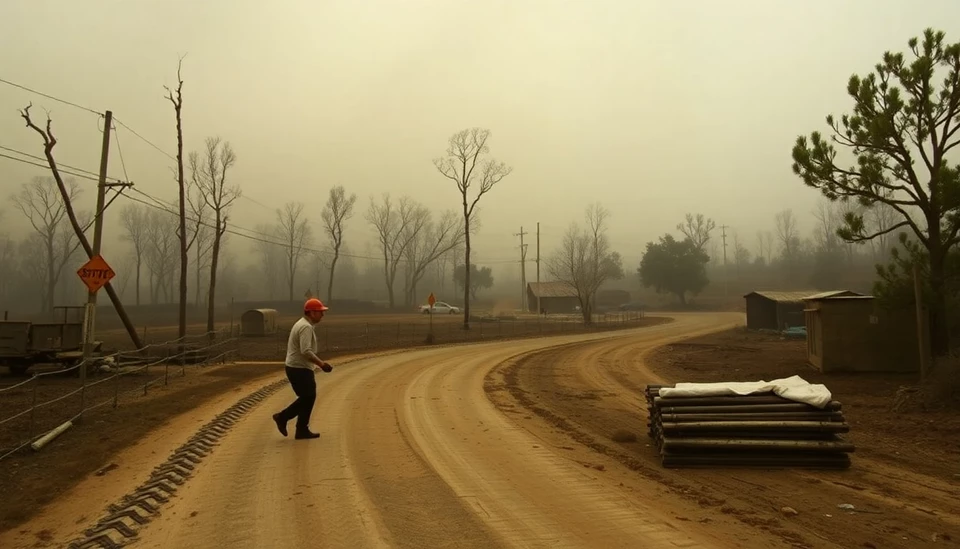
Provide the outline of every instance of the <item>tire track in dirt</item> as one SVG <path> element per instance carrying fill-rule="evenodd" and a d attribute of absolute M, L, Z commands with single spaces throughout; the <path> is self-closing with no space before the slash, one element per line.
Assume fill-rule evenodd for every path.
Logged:
<path fill-rule="evenodd" d="M 595 342 L 532 353 L 506 366 L 488 379 L 494 401 L 502 406 L 512 403 L 527 409 L 572 440 L 603 455 L 609 456 L 648 479 L 668 487 L 670 492 L 702 507 L 714 522 L 733 517 L 743 524 L 777 537 L 783 546 L 818 547 L 914 547 L 928 544 L 935 533 L 957 531 L 960 509 L 954 488 L 932 490 L 923 486 L 936 486 L 936 480 L 866 460 L 855 460 L 854 470 L 843 472 L 729 470 L 663 470 L 646 435 L 646 412 L 641 387 L 660 379 L 644 365 L 644 356 L 653 350 L 639 337 Z M 618 429 L 636 433 L 638 442 L 620 443 L 611 440 Z M 871 514 L 847 514 L 837 508 L 838 503 L 852 503 Z M 778 513 L 781 506 L 790 506 L 800 511 L 800 516 L 787 518 Z M 950 544 L 956 541 L 940 537 L 941 543 Z"/>
<path fill-rule="evenodd" d="M 324 436 L 318 441 L 296 441 L 280 437 L 269 416 L 293 399 L 288 389 L 262 402 L 259 412 L 237 424 L 209 462 L 203 464 L 161 517 L 142 530 L 140 544 L 145 547 L 409 547 L 538 547 L 576 539 L 581 547 L 595 537 L 603 547 L 615 547 L 611 535 L 635 547 L 637 540 L 651 540 L 649 547 L 696 547 L 694 534 L 685 534 L 675 525 L 666 526 L 655 510 L 625 502 L 583 471 L 555 453 L 527 449 L 518 453 L 497 445 L 499 432 L 493 428 L 484 436 L 467 428 L 477 422 L 478 405 L 485 406 L 490 425 L 503 417 L 486 401 L 482 380 L 490 369 L 511 356 L 554 345 L 624 336 L 631 332 L 610 332 L 416 351 L 361 360 L 336 369 L 332 375 L 318 374 L 318 399 L 312 426 Z M 448 467 L 450 456 L 467 456 L 481 464 L 454 484 Z M 513 501 L 525 501 L 527 506 L 511 515 L 513 523 L 491 521 L 492 511 Z M 497 476 L 475 474 L 486 464 L 498 463 Z M 531 446 L 538 441 L 524 435 L 519 444 Z M 664 330 L 660 327 L 636 329 L 632 333 Z M 666 527 L 670 540 L 657 534 Z M 546 470 L 554 476 L 537 478 Z M 531 528 L 534 523 L 551 525 Z"/>

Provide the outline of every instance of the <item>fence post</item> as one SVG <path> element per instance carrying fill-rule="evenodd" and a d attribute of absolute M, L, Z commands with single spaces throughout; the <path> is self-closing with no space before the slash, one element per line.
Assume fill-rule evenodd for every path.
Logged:
<path fill-rule="evenodd" d="M 117 374 L 116 372 L 115 377 L 115 381 L 116 379 L 115 386 L 113 407 L 115 410 L 118 406 L 118 401 L 120 381 L 120 376 L 121 374 L 118 366 Z"/>
<path fill-rule="evenodd" d="M 30 440 L 32 440 L 35 435 L 36 430 L 35 415 L 36 413 L 37 397 L 39 380 L 40 378 L 34 374 L 33 381 L 33 387 L 32 402 L 30 418 L 30 428 L 29 432 Z"/>
<path fill-rule="evenodd" d="M 80 408 L 78 420 L 82 422 L 82 416 L 85 409 L 85 389 L 87 384 L 86 381 L 85 369 L 86 367 L 86 361 L 87 360 L 83 359 L 78 367 L 85 370 L 79 372 L 82 380 L 81 384 L 80 401 Z"/>
<path fill-rule="evenodd" d="M 396 345 L 400 347 L 401 335 L 401 326 L 399 321 L 397 324 L 397 336 Z"/>
<path fill-rule="evenodd" d="M 478 323 L 480 327 L 479 330 L 479 338 L 482 342 L 483 338 L 483 322 L 481 319 Z"/>

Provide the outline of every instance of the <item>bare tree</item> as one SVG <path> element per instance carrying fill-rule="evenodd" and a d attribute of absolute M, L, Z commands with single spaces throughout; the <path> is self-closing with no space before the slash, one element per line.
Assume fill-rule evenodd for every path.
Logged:
<path fill-rule="evenodd" d="M 131 243 L 134 260 L 136 289 L 135 293 L 136 305 L 141 305 L 141 275 L 145 252 L 147 245 L 147 236 L 149 228 L 149 212 L 146 206 L 135 204 L 128 204 L 121 210 L 120 215 L 121 224 L 125 232 L 121 238 Z"/>
<path fill-rule="evenodd" d="M 10 297 L 13 285 L 13 281 L 17 272 L 16 264 L 17 260 L 16 247 L 16 243 L 8 234 L 4 233 L 0 235 L 0 301 L 6 303 Z"/>
<path fill-rule="evenodd" d="M 213 222 L 212 246 L 210 260 L 210 281 L 207 299 L 207 331 L 213 339 L 215 313 L 216 286 L 218 270 L 218 263 L 224 234 L 227 228 L 229 210 L 232 204 L 241 194 L 239 187 L 227 185 L 227 174 L 236 161 L 236 157 L 229 142 L 222 143 L 219 137 L 206 138 L 203 158 L 195 152 L 190 153 L 190 165 L 193 182 L 198 188 L 205 204 L 212 210 Z M 200 227 L 198 222 L 197 233 Z"/>
<path fill-rule="evenodd" d="M 329 239 L 333 254 L 329 267 L 329 278 L 326 298 L 332 302 L 335 271 L 343 242 L 344 228 L 345 222 L 351 218 L 356 200 L 356 194 L 351 194 L 348 198 L 343 186 L 339 185 L 330 189 L 328 200 L 322 212 L 322 219 L 325 231 Z"/>
<path fill-rule="evenodd" d="M 441 174 L 455 183 L 461 196 L 464 225 L 464 266 L 471 266 L 471 229 L 470 222 L 476 206 L 482 196 L 491 191 L 494 186 L 511 173 L 512 169 L 502 162 L 489 158 L 480 159 L 489 152 L 487 143 L 491 132 L 486 129 L 474 128 L 461 131 L 450 137 L 446 157 L 434 159 L 434 164 Z M 470 268 L 465 270 L 464 299 L 464 329 L 469 331 L 470 305 Z M 476 194 L 471 198 L 470 193 L 472 188 L 476 188 Z"/>
<path fill-rule="evenodd" d="M 324 274 L 329 275 L 329 262 L 326 254 L 320 251 L 314 251 L 309 254 L 311 261 L 310 267 L 313 280 L 313 286 L 309 292 L 311 296 L 315 297 L 319 296 L 319 290 L 322 286 L 322 279 Z"/>
<path fill-rule="evenodd" d="M 750 252 L 743 243 L 741 238 L 739 236 L 735 231 L 733 234 L 734 262 L 736 266 L 738 278 L 740 276 L 742 268 L 746 267 L 750 261 Z"/>
<path fill-rule="evenodd" d="M 394 285 L 399 264 L 405 256 L 407 248 L 418 235 L 426 221 L 425 216 L 426 209 L 408 197 L 401 197 L 398 204 L 394 204 L 389 194 L 385 192 L 379 204 L 371 198 L 369 207 L 365 217 L 376 231 L 380 249 L 384 262 L 384 279 L 388 295 L 389 305 L 392 309 L 395 305 Z"/>
<path fill-rule="evenodd" d="M 868 208 L 866 217 L 868 225 L 867 230 L 872 233 L 878 235 L 870 241 L 873 248 L 874 258 L 880 260 L 885 259 L 890 252 L 890 248 L 891 244 L 890 237 L 891 228 L 895 225 L 900 217 L 900 215 L 893 206 L 884 202 L 876 202 Z"/>
<path fill-rule="evenodd" d="M 781 246 L 781 257 L 788 262 L 796 259 L 800 249 L 800 243 L 799 232 L 793 212 L 788 208 L 777 213 L 775 218 L 776 224 L 777 237 Z"/>
<path fill-rule="evenodd" d="M 288 299 L 293 302 L 295 279 L 300 260 L 306 252 L 305 248 L 312 244 L 312 232 L 307 219 L 302 216 L 304 207 L 302 203 L 288 202 L 282 211 L 278 209 L 276 213 L 278 221 L 277 233 L 284 245 L 286 260 L 286 278 L 288 285 Z"/>
<path fill-rule="evenodd" d="M 624 276 L 618 253 L 611 252 L 607 232 L 606 220 L 609 215 L 607 210 L 598 205 L 590 205 L 587 210 L 587 229 L 581 229 L 577 223 L 572 223 L 564 237 L 560 249 L 546 262 L 547 272 L 556 280 L 566 282 L 576 291 L 584 322 L 588 324 L 592 322 L 595 294 L 606 280 Z"/>
<path fill-rule="evenodd" d="M 444 212 L 439 220 L 433 221 L 430 209 L 422 208 L 418 213 L 417 219 L 425 220 L 425 223 L 414 232 L 405 251 L 406 275 L 405 301 L 408 306 L 415 303 L 417 299 L 417 287 L 431 265 L 438 262 L 454 248 L 463 242 L 463 226 L 455 212 L 451 211 Z M 412 229 L 417 224 L 411 224 Z"/>
<path fill-rule="evenodd" d="M 148 217 L 146 235 L 146 245 L 145 262 L 150 273 L 150 289 L 151 303 L 168 303 L 172 301 L 170 290 L 173 279 L 173 267 L 176 256 L 176 235 L 177 219 L 172 210 L 150 210 Z"/>
<path fill-rule="evenodd" d="M 83 228 L 74 211 L 67 186 L 60 174 L 56 161 L 53 155 L 53 150 L 58 142 L 52 130 L 52 121 L 48 114 L 44 130 L 34 124 L 31 118 L 30 111 L 32 103 L 20 111 L 21 117 L 25 120 L 26 126 L 41 136 L 44 144 L 44 154 L 60 193 L 67 215 L 75 234 L 87 257 L 93 257 L 93 249 L 86 237 Z M 118 296 L 112 285 L 108 282 L 103 287 L 111 301 L 132 342 L 136 348 L 143 348 L 142 343 L 135 327 L 128 317 Z"/>
<path fill-rule="evenodd" d="M 711 238 L 711 234 L 716 226 L 714 220 L 705 217 L 701 212 L 696 214 L 686 213 L 684 222 L 677 225 L 677 229 L 687 238 L 690 239 L 699 251 L 706 251 L 704 248 Z"/>
<path fill-rule="evenodd" d="M 179 198 L 178 204 L 179 212 L 179 224 L 177 230 L 180 248 L 179 309 L 178 321 L 179 331 L 178 329 L 179 338 L 184 338 L 186 334 L 186 309 L 187 301 L 188 239 L 186 228 L 186 184 L 184 172 L 182 117 L 182 110 L 183 104 L 182 93 L 183 81 L 181 75 L 183 57 L 178 61 L 177 79 L 178 83 L 175 92 L 166 86 L 167 94 L 166 98 L 172 103 L 175 112 L 177 139 L 177 178 Z"/>
<path fill-rule="evenodd" d="M 17 208 L 27 219 L 38 236 L 44 252 L 43 275 L 45 290 L 41 304 L 41 310 L 48 311 L 54 306 L 56 286 L 67 262 L 79 246 L 76 236 L 70 228 L 61 225 L 67 214 L 65 205 L 61 198 L 55 181 L 51 178 L 35 177 L 28 183 L 23 184 L 20 193 L 10 197 Z M 69 200 L 73 201 L 79 196 L 80 190 L 75 181 L 69 179 L 66 183 Z"/>
<path fill-rule="evenodd" d="M 820 250 L 829 252 L 835 250 L 839 246 L 837 231 L 841 222 L 837 209 L 832 201 L 824 197 L 817 204 L 817 206 L 813 213 L 818 225 L 815 231 L 814 238 L 817 246 Z"/>
<path fill-rule="evenodd" d="M 274 299 L 278 289 L 278 282 L 281 278 L 281 267 L 283 263 L 283 251 L 281 247 L 268 240 L 262 239 L 258 239 L 254 245 L 261 262 L 261 273 L 263 277 L 263 285 L 267 290 L 267 298 Z M 256 227 L 256 232 L 262 235 L 269 237 L 278 236 L 279 234 L 276 228 L 265 224 L 261 224 Z"/>

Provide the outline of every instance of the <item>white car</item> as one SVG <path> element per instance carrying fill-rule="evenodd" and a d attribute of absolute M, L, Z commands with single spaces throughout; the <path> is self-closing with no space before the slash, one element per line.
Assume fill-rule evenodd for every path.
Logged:
<path fill-rule="evenodd" d="M 419 308 L 420 313 L 425 314 L 429 314 L 433 313 L 438 314 L 459 314 L 462 310 L 458 307 L 450 305 L 444 302 L 436 301 L 432 308 L 428 305 L 421 305 Z"/>

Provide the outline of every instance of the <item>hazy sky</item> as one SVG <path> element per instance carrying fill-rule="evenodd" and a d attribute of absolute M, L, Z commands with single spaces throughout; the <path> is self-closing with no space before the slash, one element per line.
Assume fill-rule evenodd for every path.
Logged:
<path fill-rule="evenodd" d="M 850 110 L 844 87 L 851 73 L 867 73 L 887 49 L 903 51 L 908 38 L 931 26 L 947 31 L 949 41 L 960 40 L 960 2 L 948 0 L 745 1 L 431 1 L 203 0 L 127 1 L 7 0 L 0 2 L 0 77 L 115 115 L 166 152 L 175 152 L 174 118 L 162 86 L 174 84 L 178 56 L 184 53 L 184 123 L 187 150 L 199 148 L 206 136 L 219 135 L 232 143 L 239 157 L 233 177 L 250 200 L 239 201 L 232 220 L 243 228 L 274 219 L 272 210 L 291 200 L 304 201 L 317 219 L 330 185 L 342 184 L 361 197 L 347 237 L 354 253 L 364 253 L 356 238 L 373 234 L 362 217 L 370 195 L 388 191 L 411 196 L 437 210 L 457 207 L 456 187 L 437 173 L 430 160 L 444 152 L 450 134 L 473 125 L 492 129 L 491 153 L 515 169 L 483 202 L 483 229 L 475 244 L 479 264 L 516 259 L 520 224 L 530 232 L 541 222 L 543 254 L 554 249 L 570 220 L 581 220 L 584 205 L 597 200 L 612 211 L 610 237 L 632 273 L 646 242 L 673 228 L 686 211 L 703 212 L 738 232 L 754 250 L 756 230 L 773 228 L 774 211 L 790 207 L 799 215 L 805 235 L 812 226 L 809 215 L 818 196 L 791 173 L 790 149 L 797 135 L 824 128 L 824 115 Z M 97 171 L 100 139 L 94 115 L 0 84 L 0 145 L 41 155 L 38 136 L 24 128 L 16 110 L 33 100 L 37 116 L 52 111 L 59 161 Z M 171 200 L 176 194 L 167 158 L 121 127 L 118 135 L 128 176 L 142 191 Z M 0 204 L 27 179 L 44 171 L 0 158 Z M 112 150 L 110 175 L 124 178 L 118 153 Z M 94 183 L 84 184 L 88 209 L 95 195 Z M 6 203 L 6 223 L 18 217 Z M 122 198 L 108 215 L 115 220 Z"/>

